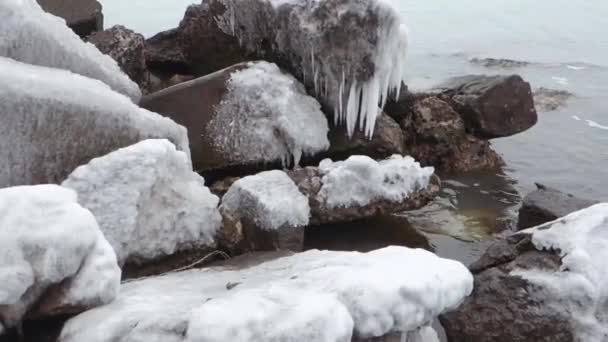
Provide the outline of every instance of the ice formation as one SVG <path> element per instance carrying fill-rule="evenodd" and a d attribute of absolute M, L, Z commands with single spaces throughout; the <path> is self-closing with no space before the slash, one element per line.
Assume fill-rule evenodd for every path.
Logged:
<path fill-rule="evenodd" d="M 112 304 L 83 313 L 67 322 L 60 337 L 59 342 L 107 342 L 119 340 L 125 342 L 153 341 L 194 342 L 306 341 L 343 342 L 350 341 L 353 334 L 362 338 L 382 336 L 392 332 L 412 332 L 419 337 L 427 336 L 429 341 L 433 341 L 429 326 L 438 315 L 457 306 L 472 291 L 473 277 L 465 266 L 455 261 L 440 258 L 428 251 L 401 247 L 391 247 L 369 253 L 312 251 L 270 261 L 248 268 L 218 268 L 194 270 L 131 282 L 123 285 L 118 299 Z"/>
<path fill-rule="evenodd" d="M 301 79 L 321 99 L 323 104 L 333 109 L 335 122 L 340 123 L 345 122 L 350 136 L 354 133 L 358 120 L 360 129 L 364 130 L 370 138 L 373 134 L 376 119 L 391 93 L 398 95 L 405 76 L 405 61 L 408 44 L 408 33 L 403 19 L 389 0 L 210 0 L 222 2 L 228 10 L 218 19 L 219 26 L 225 33 L 236 36 L 244 47 L 253 52 L 266 51 L 264 44 L 270 42 L 272 59 L 282 59 L 291 64 L 288 70 Z"/>
<path fill-rule="evenodd" d="M 73 191 L 54 185 L 42 185 L 38 186 L 17 187 L 0 189 L 0 327 L 10 328 L 16 326 L 24 315 L 35 305 L 52 311 L 62 307 L 86 309 L 111 302 L 118 294 L 121 273 L 114 252 L 99 230 L 96 220 L 90 212 L 77 204 L 77 196 Z M 52 298 L 40 298 L 49 288 L 58 286 L 62 289 Z"/>
<path fill-rule="evenodd" d="M 378 162 L 366 156 L 352 156 L 345 161 L 333 162 L 327 158 L 318 166 L 323 176 L 322 181 L 323 185 L 318 195 L 329 207 L 337 207 L 364 206 L 375 201 L 384 200 L 394 202 L 404 201 L 411 194 L 427 187 L 434 172 L 434 167 L 423 167 L 411 157 L 395 155 L 388 159 Z"/>
<path fill-rule="evenodd" d="M 161 257 L 214 244 L 214 236 L 221 224 L 221 217 L 217 208 L 219 199 L 205 187 L 203 178 L 193 172 L 186 154 L 176 150 L 175 146 L 166 140 L 147 140 L 93 160 L 87 165 L 77 168 L 62 185 L 78 192 L 79 203 L 94 214 L 102 231 L 116 252 L 120 266 L 127 261 L 138 263 L 153 261 Z"/>
<path fill-rule="evenodd" d="M 544 225 L 523 232 L 532 234 L 532 241 L 537 249 L 554 251 L 560 254 L 562 263 L 560 272 L 552 272 L 541 270 L 515 270 L 512 275 L 519 275 L 546 290 L 555 301 L 551 303 L 554 308 L 572 317 L 577 341 L 594 342 L 603 342 L 608 341 L 608 203 L 595 205 Z"/>
<path fill-rule="evenodd" d="M 221 211 L 229 214 L 233 217 L 247 217 L 253 220 L 256 226 L 265 230 L 274 230 L 286 227 L 290 228 L 308 226 L 310 215 L 310 209 L 308 198 L 300 192 L 291 178 L 283 171 L 276 170 L 260 173 L 256 175 L 243 178 L 234 183 L 222 199 Z"/>
<path fill-rule="evenodd" d="M 92 78 L 100 80 L 107 84 L 114 90 L 130 97 L 136 104 L 142 95 L 139 87 L 122 72 L 116 62 L 110 57 L 102 54 L 95 46 L 84 42 L 68 27 L 63 19 L 54 16 L 45 12 L 35 0 L 1 0 L 0 5 L 0 56 L 11 58 L 24 63 L 68 70 Z"/>
<path fill-rule="evenodd" d="M 287 165 L 292 159 L 295 165 L 299 164 L 301 156 L 313 154 L 330 148 L 327 134 L 329 130 L 327 120 L 320 108 L 320 104 L 313 98 L 307 95 L 302 85 L 293 77 L 283 72 L 274 64 L 266 62 L 251 62 L 243 69 L 231 74 L 227 86 L 227 92 L 218 106 L 214 117 L 207 126 L 207 130 L 214 138 L 212 144 L 219 150 L 240 161 L 270 161 L 281 160 Z"/>
<path fill-rule="evenodd" d="M 121 147 L 125 147 L 147 138 L 168 138 L 189 155 L 188 139 L 186 130 L 169 119 L 137 107 L 126 97 L 115 92 L 101 82 L 62 70 L 30 65 L 0 57 L 0 166 L 0 187 L 61 182 L 77 167 L 96 157 L 104 155 Z"/>

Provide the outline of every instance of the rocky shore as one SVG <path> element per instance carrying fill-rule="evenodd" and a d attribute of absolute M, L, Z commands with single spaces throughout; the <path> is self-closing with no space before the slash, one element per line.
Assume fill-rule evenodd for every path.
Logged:
<path fill-rule="evenodd" d="M 0 3 L 0 208 L 0 342 L 219 341 L 407 341 L 411 342 L 522 341 L 608 341 L 608 264 L 608 205 L 581 199 L 541 185 L 523 200 L 517 224 L 504 226 L 478 261 L 445 258 L 427 239 L 434 234 L 420 224 L 441 206 L 440 196 L 451 188 L 441 178 L 473 172 L 499 172 L 506 163 L 492 148 L 491 140 L 519 134 L 536 125 L 538 118 L 532 86 L 519 76 L 470 75 L 454 78 L 423 93 L 410 92 L 405 82 L 408 38 L 403 17 L 385 0 L 205 0 L 188 8 L 179 27 L 147 38 L 121 25 L 103 30 L 102 6 L 97 1 L 11 0 Z M 514 61 L 478 60 L 474 64 L 521 66 Z M 355 235 L 363 236 L 361 247 L 349 241 Z M 544 102 L 550 109 L 561 104 Z"/>

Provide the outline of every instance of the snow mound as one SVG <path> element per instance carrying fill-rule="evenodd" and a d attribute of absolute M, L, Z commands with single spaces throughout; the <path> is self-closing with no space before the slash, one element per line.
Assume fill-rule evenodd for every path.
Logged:
<path fill-rule="evenodd" d="M 276 171 L 261 172 L 256 175 L 243 178 L 234 183 L 222 199 L 221 211 L 227 213 L 232 217 L 248 217 L 261 229 L 269 231 L 287 227 L 293 228 L 307 226 L 309 222 L 311 211 L 307 197 L 301 193 L 291 178 L 284 171 Z"/>
<path fill-rule="evenodd" d="M 127 146 L 147 138 L 168 138 L 189 155 L 188 139 L 186 130 L 169 119 L 137 107 L 126 97 L 115 92 L 101 82 L 62 70 L 24 64 L 7 58 L 0 57 L 0 166 L 0 187 L 61 182 L 77 167 L 88 162 L 93 158 L 104 155 L 121 147 Z"/>
<path fill-rule="evenodd" d="M 139 87 L 122 72 L 116 62 L 110 57 L 103 54 L 92 45 L 84 42 L 67 26 L 64 20 L 45 12 L 35 0 L 1 0 L 0 5 L 0 56 L 7 57 L 30 64 L 69 70 L 75 73 L 102 81 L 110 86 L 114 90 L 130 97 L 133 102 L 137 103 L 142 95 Z"/>
<path fill-rule="evenodd" d="M 572 317 L 577 340 L 589 342 L 604 342 L 608 340 L 608 285 L 608 203 L 602 203 L 574 213 L 557 220 L 522 232 L 532 234 L 532 241 L 538 250 L 549 250 L 558 252 L 562 259 L 561 271 L 557 272 L 551 272 L 539 270 L 516 270 L 511 274 L 520 276 L 541 287 L 550 293 L 555 300 L 552 304 L 557 311 L 568 313 Z"/>
<path fill-rule="evenodd" d="M 86 312 L 68 321 L 61 334 L 59 342 L 160 341 L 184 342 L 205 341 L 244 341 L 350 341 L 353 334 L 363 338 L 382 336 L 392 332 L 418 331 L 413 335 L 429 335 L 429 326 L 438 315 L 457 306 L 472 291 L 473 277 L 465 266 L 455 261 L 440 258 L 427 251 L 395 246 L 369 253 L 312 251 L 278 259 L 244 269 L 218 268 L 187 271 L 123 284 L 120 297 L 112 304 Z"/>
<path fill-rule="evenodd" d="M 102 231 L 116 252 L 120 266 L 127 261 L 138 263 L 149 262 L 161 257 L 214 244 L 214 236 L 221 224 L 221 218 L 217 208 L 219 199 L 205 187 L 203 178 L 192 171 L 187 155 L 176 150 L 175 146 L 166 140 L 147 140 L 93 160 L 87 165 L 77 168 L 62 185 L 75 190 L 78 194 L 80 204 L 91 211 L 95 215 Z"/>
<path fill-rule="evenodd" d="M 246 49 L 253 52 L 265 50 L 265 44 L 270 43 L 273 49 L 272 54 L 279 59 L 288 57 L 293 65 L 292 72 L 305 82 L 329 108 L 333 108 L 336 123 L 345 122 L 349 136 L 353 135 L 358 119 L 360 129 L 364 130 L 369 137 L 373 136 L 375 122 L 387 100 L 390 93 L 398 95 L 405 78 L 405 61 L 408 44 L 408 31 L 398 10 L 388 0 L 220 0 L 228 9 L 218 21 L 220 28 L 227 34 L 235 36 Z"/>
<path fill-rule="evenodd" d="M 284 165 L 288 165 L 293 158 L 294 165 L 298 165 L 302 155 L 309 155 L 329 149 L 329 142 L 327 136 L 329 129 L 327 120 L 320 108 L 320 104 L 313 98 L 307 95 L 303 86 L 293 77 L 283 72 L 274 64 L 266 62 L 251 62 L 243 69 L 231 74 L 227 86 L 227 93 L 216 108 L 216 114 L 207 127 L 210 136 L 214 136 L 213 147 L 241 162 L 265 160 L 269 161 L 282 160 Z"/>
<path fill-rule="evenodd" d="M 56 312 L 63 308 L 71 310 L 78 307 L 83 311 L 89 308 L 109 303 L 118 295 L 121 273 L 116 262 L 116 257 L 112 249 L 101 233 L 92 214 L 77 204 L 77 196 L 73 191 L 54 185 L 43 185 L 39 186 L 5 188 L 0 190 L 0 325 L 9 328 L 16 326 L 36 303 L 39 311 Z M 53 297 L 49 291 L 54 287 L 62 288 Z M 39 301 L 45 293 L 49 296 Z"/>
<path fill-rule="evenodd" d="M 427 187 L 434 172 L 434 167 L 423 167 L 411 157 L 395 155 L 388 159 L 378 162 L 366 156 L 353 156 L 344 161 L 336 162 L 326 159 L 320 163 L 319 168 L 323 176 L 322 181 L 323 185 L 318 195 L 329 207 L 365 206 L 372 202 L 384 200 L 392 202 L 402 202 L 411 194 Z"/>

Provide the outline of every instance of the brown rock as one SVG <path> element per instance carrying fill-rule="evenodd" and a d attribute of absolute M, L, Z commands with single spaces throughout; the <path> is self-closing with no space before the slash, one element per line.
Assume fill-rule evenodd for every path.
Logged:
<path fill-rule="evenodd" d="M 161 32 L 146 40 L 145 45 L 145 57 L 148 68 L 154 72 L 170 73 L 175 74 L 191 74 L 190 67 L 186 61 L 181 49 L 179 38 L 180 30 L 176 28 L 167 31 Z"/>
<path fill-rule="evenodd" d="M 67 24 L 75 33 L 84 38 L 94 32 L 103 30 L 103 21 L 102 6 L 98 1 L 92 0 L 37 0 L 44 10 L 54 15 L 65 19 Z"/>

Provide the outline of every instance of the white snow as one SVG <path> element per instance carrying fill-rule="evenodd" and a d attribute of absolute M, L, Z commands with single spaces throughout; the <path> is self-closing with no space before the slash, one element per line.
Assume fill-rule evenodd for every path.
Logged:
<path fill-rule="evenodd" d="M 168 138 L 189 155 L 189 147 L 186 129 L 170 120 L 136 106 L 126 97 L 115 92 L 101 82 L 62 70 L 30 65 L 0 57 L 0 166 L 0 187 L 15 185 L 28 185 L 44 183 L 59 183 L 77 167 L 88 162 L 92 158 L 104 155 L 121 147 L 127 146 L 147 138 Z"/>
<path fill-rule="evenodd" d="M 177 151 L 174 145 L 166 140 L 147 140 L 93 160 L 87 165 L 77 168 L 62 185 L 75 190 L 79 197 L 79 203 L 94 214 L 102 231 L 116 252 L 120 266 L 127 261 L 138 263 L 150 262 L 161 257 L 208 246 L 213 246 L 215 234 L 221 224 L 221 217 L 217 208 L 219 199 L 205 187 L 203 178 L 193 172 L 186 153 Z"/>
<path fill-rule="evenodd" d="M 234 183 L 222 199 L 220 210 L 235 218 L 247 217 L 261 229 L 266 230 L 276 230 L 282 228 L 288 228 L 303 227 L 308 225 L 311 211 L 307 197 L 301 193 L 291 178 L 283 171 L 274 170 L 243 178 Z"/>
<path fill-rule="evenodd" d="M 73 307 L 85 309 L 108 303 L 118 295 L 121 273 L 116 262 L 116 256 L 101 233 L 92 214 L 77 204 L 76 195 L 73 191 L 54 185 L 41 185 L 39 186 L 17 187 L 0 189 L 0 317 L 5 327 L 14 327 L 39 299 L 50 286 L 61 286 L 62 290 L 53 298 L 44 298 L 40 304 L 41 308 Z"/>
<path fill-rule="evenodd" d="M 206 129 L 213 138 L 213 143 L 216 148 L 226 153 L 226 156 L 240 162 L 255 161 L 274 161 L 281 160 L 286 166 L 292 159 L 297 166 L 302 155 L 309 155 L 329 149 L 327 134 L 329 130 L 327 120 L 320 108 L 321 106 L 315 99 L 307 95 L 303 87 L 296 79 L 280 70 L 276 65 L 265 62 L 251 62 L 243 69 L 232 73 L 227 87 L 228 91 L 217 108 L 215 116 Z"/>
<path fill-rule="evenodd" d="M 576 335 L 577 341 L 594 342 L 603 342 L 608 341 L 608 203 L 602 203 L 571 214 L 565 217 L 538 227 L 523 232 L 532 234 L 532 241 L 538 250 L 556 250 L 562 258 L 561 270 L 557 272 L 552 272 L 541 270 L 515 270 L 512 274 L 521 276 L 549 292 L 550 298 L 554 298 L 553 307 L 563 313 L 572 317 Z"/>
<path fill-rule="evenodd" d="M 122 72 L 116 62 L 110 57 L 103 54 L 92 44 L 86 43 L 71 30 L 67 26 L 64 20 L 44 12 L 35 0 L 1 0 L 0 5 L 0 56 L 14 59 L 25 63 L 68 70 L 92 78 L 100 80 L 107 84 L 114 90 L 130 97 L 136 104 L 142 95 L 139 87 Z"/>
<path fill-rule="evenodd" d="M 378 162 L 366 156 L 352 156 L 345 161 L 335 162 L 328 159 L 321 162 L 319 166 L 320 170 L 323 175 L 322 181 L 323 185 L 318 195 L 329 207 L 337 207 L 364 206 L 375 201 L 384 200 L 394 202 L 404 201 L 411 194 L 427 187 L 434 172 L 434 167 L 423 167 L 411 157 L 395 155 L 388 159 Z"/>
<path fill-rule="evenodd" d="M 109 305 L 86 312 L 68 321 L 61 334 L 59 342 L 107 342 L 119 340 L 125 342 L 155 341 L 178 342 L 323 341 L 350 341 L 353 333 L 362 338 L 381 336 L 393 332 L 410 332 L 423 328 L 412 335 L 426 336 L 433 341 L 429 326 L 438 315 L 459 305 L 473 290 L 473 277 L 465 266 L 455 261 L 440 258 L 427 251 L 402 247 L 391 247 L 369 253 L 310 251 L 270 261 L 248 268 L 218 268 L 194 270 L 131 282 L 123 285 L 118 299 Z"/>
<path fill-rule="evenodd" d="M 334 117 L 337 123 L 345 122 L 350 136 L 354 133 L 358 120 L 360 129 L 364 130 L 370 138 L 373 134 L 376 120 L 391 93 L 397 96 L 405 79 L 405 62 L 408 45 L 408 30 L 400 13 L 393 5 L 393 1 L 383 0 L 350 0 L 346 1 L 306 0 L 223 0 L 227 10 L 222 18 L 217 19 L 219 26 L 225 33 L 236 36 L 245 47 L 252 51 L 262 51 L 261 41 L 271 41 L 274 45 L 274 54 L 287 56 L 300 65 L 305 83 L 314 90 L 317 96 L 324 104 L 334 108 Z M 334 40 L 328 42 L 328 35 Z"/>

